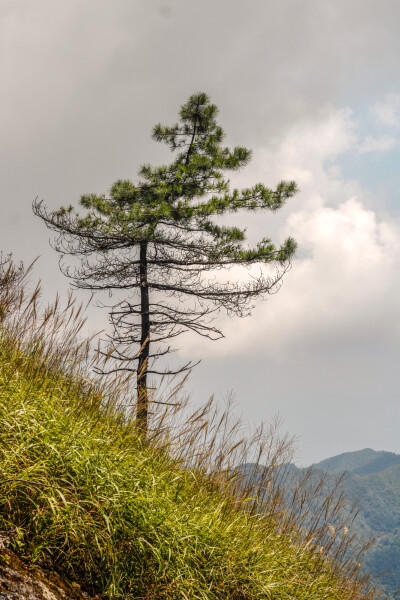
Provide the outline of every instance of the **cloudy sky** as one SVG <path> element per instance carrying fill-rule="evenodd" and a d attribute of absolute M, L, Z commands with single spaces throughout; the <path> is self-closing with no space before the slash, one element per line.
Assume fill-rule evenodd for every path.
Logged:
<path fill-rule="evenodd" d="M 1 154 L 1 248 L 28 262 L 40 254 L 37 270 L 48 295 L 67 290 L 43 224 L 31 215 L 31 202 L 37 195 L 53 208 L 77 202 L 82 192 L 105 192 L 117 178 L 134 178 L 141 163 L 167 161 L 166 151 L 150 139 L 151 127 L 157 122 L 174 123 L 179 106 L 195 91 L 206 91 L 219 108 L 228 143 L 252 148 L 254 160 L 234 181 L 244 186 L 260 181 L 272 187 L 281 179 L 296 179 L 301 191 L 280 213 L 245 216 L 250 241 L 270 235 L 277 241 L 291 234 L 299 243 L 298 255 L 279 293 L 256 306 L 251 317 L 242 320 L 219 317 L 226 339 L 213 343 L 192 338 L 182 339 L 181 358 L 203 359 L 187 385 L 197 403 L 214 393 L 222 400 L 233 390 L 239 410 L 252 425 L 280 413 L 286 430 L 298 437 L 298 463 L 307 464 L 339 453 L 368 447 L 400 452 L 399 346 L 400 342 L 400 38 L 398 34 L 400 7 L 398 0 L 201 0 L 112 0 L 0 0 Z M 92 323 L 97 326 L 101 315 L 92 310 Z"/>

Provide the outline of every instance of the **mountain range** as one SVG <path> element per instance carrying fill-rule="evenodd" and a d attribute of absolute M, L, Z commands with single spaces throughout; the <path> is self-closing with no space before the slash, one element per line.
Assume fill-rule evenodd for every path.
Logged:
<path fill-rule="evenodd" d="M 355 501 L 360 510 L 355 522 L 356 531 L 361 535 L 374 536 L 375 542 L 365 555 L 365 564 L 368 571 L 374 576 L 379 576 L 378 580 L 386 592 L 394 597 L 400 589 L 400 455 L 391 452 L 377 451 L 368 448 L 358 451 L 344 453 L 324 460 L 314 466 L 315 469 L 335 474 L 345 472 L 344 483 L 345 494 L 351 499 Z"/>
<path fill-rule="evenodd" d="M 340 474 L 342 476 L 340 486 L 349 502 L 354 502 L 359 512 L 352 526 L 359 539 L 374 539 L 374 543 L 364 554 L 365 570 L 372 575 L 374 583 L 381 588 L 390 599 L 400 598 L 400 454 L 367 448 L 359 451 L 348 452 L 326 459 L 312 466 L 309 481 L 311 488 L 323 479 L 334 484 Z M 280 480 L 290 496 L 296 485 L 309 470 L 298 467 L 291 463 L 287 463 L 274 468 L 275 478 Z M 262 479 L 265 467 L 248 463 L 237 467 L 246 477 L 250 477 L 256 486 Z M 323 502 L 323 497 L 311 499 L 312 510 L 318 509 L 318 503 Z"/>

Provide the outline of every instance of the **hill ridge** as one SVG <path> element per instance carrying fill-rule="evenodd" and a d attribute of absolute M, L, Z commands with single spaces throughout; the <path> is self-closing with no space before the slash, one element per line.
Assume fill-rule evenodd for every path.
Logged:
<path fill-rule="evenodd" d="M 329 472 L 349 471 L 361 475 L 369 474 L 381 471 L 389 467 L 400 463 L 400 454 L 381 450 L 377 451 L 370 448 L 366 448 L 356 451 L 345 452 L 323 460 L 313 465 L 316 468 L 325 470 Z"/>

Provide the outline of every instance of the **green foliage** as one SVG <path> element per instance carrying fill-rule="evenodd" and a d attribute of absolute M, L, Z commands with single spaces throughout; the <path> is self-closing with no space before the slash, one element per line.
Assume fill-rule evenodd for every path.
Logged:
<path fill-rule="evenodd" d="M 278 291 L 297 245 L 291 237 L 277 247 L 268 237 L 263 237 L 255 247 L 246 246 L 246 229 L 222 224 L 220 217 L 240 211 L 277 210 L 298 191 L 294 181 L 280 182 L 274 190 L 261 183 L 242 189 L 230 189 L 230 182 L 226 175 L 245 166 L 251 158 L 250 150 L 242 147 L 229 148 L 223 145 L 224 132 L 217 122 L 218 109 L 203 92 L 191 96 L 181 108 L 178 123 L 170 127 L 155 125 L 153 139 L 167 145 L 174 155 L 171 164 L 158 166 L 145 165 L 140 169 L 137 182 L 118 180 L 111 187 L 108 195 L 84 194 L 79 202 L 86 211 L 82 216 L 70 207 L 51 212 L 40 202 L 34 202 L 34 211 L 58 237 L 53 247 L 63 255 L 79 256 L 80 266 L 71 271 L 61 260 L 62 271 L 74 280 L 77 287 L 93 290 L 126 290 L 128 295 L 108 306 L 111 327 L 110 346 L 104 351 L 118 364 L 109 368 L 135 370 L 137 374 L 137 424 L 146 434 L 149 409 L 147 374 L 175 374 L 193 366 L 190 362 L 174 371 L 154 369 L 152 363 L 172 351 L 170 341 L 185 332 L 190 331 L 213 340 L 223 337 L 223 333 L 214 325 L 217 312 L 224 309 L 229 315 L 246 316 L 250 313 L 252 301 Z M 246 273 L 244 279 L 222 279 L 216 271 L 229 270 L 234 266 L 250 267 L 255 264 L 265 265 L 271 263 L 275 265 L 274 271 L 261 268 L 256 272 Z"/>
<path fill-rule="evenodd" d="M 119 409 L 123 386 L 102 387 L 87 375 L 90 346 L 77 338 L 82 325 L 81 310 L 69 298 L 66 309 L 54 306 L 41 311 L 37 303 L 38 289 L 25 296 L 23 288 L 17 296 L 0 287 L 0 306 L 6 307 L 12 297 L 13 307 L 0 327 L 0 529 L 15 551 L 24 558 L 56 571 L 82 584 L 87 591 L 112 599 L 182 600 L 195 599 L 254 600 L 258 599 L 339 600 L 373 599 L 373 594 L 366 591 L 361 581 L 332 561 L 318 546 L 318 538 L 313 535 L 304 543 L 293 518 L 288 519 L 276 494 L 263 512 L 257 511 L 251 491 L 241 494 L 232 477 L 221 472 L 227 452 L 235 460 L 235 450 L 244 442 L 236 440 L 228 452 L 224 443 L 226 432 L 234 431 L 232 422 L 218 416 L 211 443 L 206 443 L 207 429 L 214 429 L 201 410 L 173 439 L 162 420 L 153 438 L 146 441 L 137 434 L 127 412 Z M 284 457 L 282 442 L 270 458 L 273 465 Z M 258 450 L 262 439 L 259 431 L 254 441 Z M 266 447 L 274 447 L 270 435 Z"/>
<path fill-rule="evenodd" d="M 156 141 L 165 143 L 177 156 L 169 166 L 154 167 L 146 165 L 140 169 L 138 185 L 129 180 L 118 180 L 111 187 L 109 197 L 90 194 L 81 196 L 81 205 L 89 211 L 85 218 L 78 219 L 81 229 L 99 229 L 105 234 L 122 230 L 130 235 L 133 240 L 161 243 L 171 241 L 161 227 L 169 224 L 178 225 L 187 232 L 197 246 L 203 246 L 205 255 L 212 261 L 233 259 L 237 262 L 269 262 L 273 260 L 284 262 L 290 259 L 296 247 L 293 239 L 289 238 L 281 248 L 276 249 L 268 239 L 262 240 L 254 250 L 244 250 L 241 245 L 245 238 L 245 229 L 218 226 L 209 219 L 213 216 L 243 210 L 278 210 L 297 190 L 295 182 L 281 182 L 274 191 L 259 183 L 247 189 L 229 191 L 229 181 L 224 177 L 223 172 L 237 170 L 245 166 L 251 158 L 251 152 L 243 147 L 228 148 L 223 146 L 224 133 L 216 120 L 218 111 L 215 105 L 211 104 L 206 94 L 201 93 L 192 95 L 180 111 L 180 122 L 172 127 L 154 126 L 153 137 Z M 211 239 L 199 241 L 194 231 L 201 231 Z M 212 240 L 215 246 L 208 249 Z"/>
<path fill-rule="evenodd" d="M 191 96 L 180 110 L 180 122 L 171 127 L 164 127 L 159 124 L 154 127 L 153 138 L 157 141 L 167 144 L 176 157 L 170 164 L 157 167 L 145 165 L 140 169 L 138 183 L 120 179 L 112 185 L 108 195 L 86 194 L 81 196 L 80 205 L 88 210 L 85 216 L 74 215 L 72 207 L 62 208 L 49 216 L 39 203 L 33 210 L 53 229 L 82 238 L 94 231 L 104 236 L 104 251 L 118 247 L 117 241 L 124 237 L 124 248 L 145 242 L 181 251 L 197 250 L 197 262 L 201 267 L 237 263 L 272 262 L 286 263 L 293 255 L 297 245 L 291 237 L 277 249 L 268 238 L 261 240 L 255 248 L 244 248 L 245 229 L 217 225 L 211 217 L 246 210 L 277 210 L 298 191 L 294 181 L 280 182 L 274 190 L 260 183 L 248 188 L 230 190 L 229 180 L 224 176 L 224 172 L 235 171 L 244 167 L 251 159 L 251 151 L 242 147 L 227 148 L 223 144 L 225 133 L 217 122 L 218 109 L 203 92 Z"/>
<path fill-rule="evenodd" d="M 84 583 L 88 590 L 99 592 L 110 598 L 230 598 L 234 599 L 259 598 L 345 598 L 346 594 L 325 565 L 306 550 L 289 543 L 288 539 L 275 533 L 266 519 L 237 510 L 227 496 L 217 491 L 209 491 L 199 473 L 185 469 L 163 452 L 145 446 L 134 434 L 131 427 L 109 417 L 101 418 L 89 401 L 84 410 L 76 411 L 77 401 L 69 382 L 59 375 L 32 377 L 29 357 L 6 357 L 0 350 L 0 471 L 1 475 L 0 504 L 1 530 L 16 528 L 18 535 L 15 543 L 18 551 L 25 557 L 56 569 Z"/>

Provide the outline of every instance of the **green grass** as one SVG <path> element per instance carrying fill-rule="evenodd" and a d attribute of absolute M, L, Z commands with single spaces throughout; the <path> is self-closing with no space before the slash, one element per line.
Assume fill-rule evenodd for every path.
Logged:
<path fill-rule="evenodd" d="M 10 547 L 25 559 L 56 571 L 79 583 L 89 592 L 109 598 L 169 600 L 176 599 L 286 600 L 291 599 L 322 600 L 372 598 L 360 581 L 352 578 L 313 544 L 299 542 L 305 537 L 282 528 L 282 512 L 273 513 L 272 503 L 267 511 L 257 512 L 251 499 L 234 497 L 232 482 L 211 475 L 203 457 L 194 461 L 191 454 L 205 447 L 192 441 L 200 438 L 198 432 L 192 436 L 190 452 L 181 448 L 188 441 L 171 440 L 166 433 L 146 442 L 136 434 L 133 424 L 105 398 L 98 384 L 92 385 L 77 369 L 79 348 L 72 343 L 67 350 L 52 342 L 46 345 L 42 326 L 24 306 L 24 322 L 33 326 L 21 328 L 21 305 L 18 319 L 0 331 L 0 530 L 10 532 Z M 74 368 L 67 373 L 68 360 L 73 362 Z"/>

